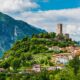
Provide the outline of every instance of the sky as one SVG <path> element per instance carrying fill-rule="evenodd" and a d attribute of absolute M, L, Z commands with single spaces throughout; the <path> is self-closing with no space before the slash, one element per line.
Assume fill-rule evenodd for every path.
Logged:
<path fill-rule="evenodd" d="M 56 28 L 57 24 L 62 23 L 64 27 L 64 33 L 69 33 L 71 38 L 74 40 L 78 40 L 76 41 L 80 40 L 80 21 L 79 23 L 80 19 L 80 0 L 0 0 L 0 12 L 2 12 L 9 15 L 18 20 L 22 20 L 30 24 L 39 28 L 44 29 L 49 32 L 56 32 Z"/>

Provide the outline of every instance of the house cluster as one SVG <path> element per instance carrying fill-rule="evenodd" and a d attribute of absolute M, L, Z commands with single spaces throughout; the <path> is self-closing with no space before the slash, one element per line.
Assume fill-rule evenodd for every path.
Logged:
<path fill-rule="evenodd" d="M 40 72 L 41 70 L 41 66 L 39 64 L 35 64 L 32 69 L 32 70 L 36 72 Z"/>
<path fill-rule="evenodd" d="M 51 70 L 62 69 L 64 68 L 66 64 L 76 56 L 80 56 L 80 47 L 71 46 L 67 47 L 61 48 L 57 46 L 54 46 L 50 47 L 46 46 L 49 50 L 58 51 L 62 51 L 66 53 L 61 53 L 52 55 L 51 63 L 52 62 L 56 65 L 52 66 L 46 67 L 46 70 L 51 71 Z M 62 24 L 58 24 L 57 29 L 57 30 L 56 34 L 59 35 L 64 35 L 67 39 L 70 39 L 69 36 L 70 35 L 66 33 L 65 36 L 63 33 L 63 29 Z M 40 72 L 42 68 L 43 70 L 43 67 L 39 64 L 35 64 L 35 66 L 34 64 L 31 70 L 32 71 L 36 72 Z"/>
<path fill-rule="evenodd" d="M 69 47 L 64 48 L 60 48 L 60 50 L 66 50 L 68 52 L 66 53 L 54 54 L 52 58 L 52 60 L 56 65 L 60 64 L 59 65 L 63 64 L 64 65 L 68 62 L 70 61 L 68 60 L 72 60 L 75 56 L 80 56 L 80 47 L 69 46 Z"/>
<path fill-rule="evenodd" d="M 0 72 L 5 72 L 7 71 L 3 68 L 0 68 Z"/>
<path fill-rule="evenodd" d="M 37 64 L 33 65 L 32 71 L 36 72 L 40 72 L 43 68 L 44 69 L 44 67 L 41 67 L 40 64 Z M 49 71 L 55 70 L 62 69 L 65 67 L 63 66 L 48 66 L 50 67 L 46 67 L 45 69 Z"/>
<path fill-rule="evenodd" d="M 52 58 L 52 63 L 53 61 L 56 65 L 61 64 L 65 65 L 68 61 L 73 59 L 72 55 L 70 54 L 72 53 L 61 53 L 59 54 L 54 54 Z"/>
<path fill-rule="evenodd" d="M 50 50 L 56 51 L 59 51 L 61 49 L 57 46 L 53 46 L 48 48 Z"/>

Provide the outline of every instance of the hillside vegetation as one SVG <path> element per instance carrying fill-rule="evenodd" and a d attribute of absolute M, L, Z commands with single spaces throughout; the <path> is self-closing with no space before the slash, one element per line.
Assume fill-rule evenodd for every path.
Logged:
<path fill-rule="evenodd" d="M 64 53 L 64 51 L 53 49 L 48 49 L 54 46 L 56 46 L 60 48 L 64 48 L 68 46 L 73 46 L 77 43 L 75 42 L 70 39 L 69 39 L 62 35 L 57 35 L 57 37 L 55 33 L 41 33 L 38 35 L 33 35 L 32 38 L 26 37 L 23 39 L 18 41 L 13 45 L 11 49 L 5 52 L 3 57 L 0 61 L 0 68 L 3 68 L 7 71 L 3 72 L 0 72 L 0 80 L 80 80 L 79 75 L 80 77 L 80 60 L 78 56 L 74 57 L 74 59 L 69 61 L 69 64 L 68 62 L 66 66 L 65 64 L 65 68 L 61 69 L 62 70 L 58 69 L 52 70 L 50 71 L 46 70 L 47 67 L 54 66 L 54 64 L 55 63 L 51 62 L 51 59 L 53 54 L 57 54 Z M 30 70 L 34 64 L 38 64 L 42 67 L 40 72 L 37 73 L 33 71 L 29 71 L 29 72 L 25 70 Z"/>
<path fill-rule="evenodd" d="M 68 46 L 73 45 L 76 43 L 70 39 L 67 39 L 65 36 L 61 35 L 55 36 L 57 35 L 53 32 L 54 33 L 41 33 L 38 35 L 33 35 L 32 38 L 26 37 L 25 38 L 21 40 L 16 42 L 12 47 L 12 48 L 4 53 L 3 60 L 0 64 L 0 67 L 2 67 L 6 69 L 15 70 L 19 70 L 23 68 L 23 69 L 27 67 L 32 67 L 32 65 L 37 64 L 41 64 L 43 66 L 50 66 L 54 65 L 54 64 L 50 62 L 50 61 L 52 54 L 56 54 L 55 53 L 57 54 L 62 52 L 64 51 L 49 50 L 49 48 L 53 46 L 64 47 Z"/>

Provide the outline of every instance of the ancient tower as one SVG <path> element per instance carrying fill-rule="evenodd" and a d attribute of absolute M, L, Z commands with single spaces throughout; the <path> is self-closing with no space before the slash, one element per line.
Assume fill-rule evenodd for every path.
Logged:
<path fill-rule="evenodd" d="M 56 34 L 59 35 L 63 34 L 63 28 L 62 24 L 58 24 L 57 27 Z"/>

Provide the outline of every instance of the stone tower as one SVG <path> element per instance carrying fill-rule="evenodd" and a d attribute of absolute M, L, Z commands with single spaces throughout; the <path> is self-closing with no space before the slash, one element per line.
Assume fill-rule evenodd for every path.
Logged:
<path fill-rule="evenodd" d="M 62 24 L 58 24 L 57 27 L 56 34 L 59 35 L 63 34 L 63 28 Z"/>
<path fill-rule="evenodd" d="M 65 36 L 65 38 L 69 39 L 69 34 L 66 33 Z"/>

